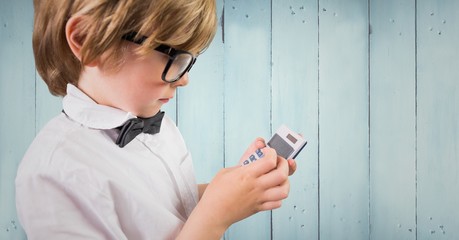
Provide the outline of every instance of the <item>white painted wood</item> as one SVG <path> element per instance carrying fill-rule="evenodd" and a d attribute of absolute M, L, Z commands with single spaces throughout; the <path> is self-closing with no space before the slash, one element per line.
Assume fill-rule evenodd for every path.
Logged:
<path fill-rule="evenodd" d="M 417 233 L 418 239 L 459 239 L 459 110 L 459 21 L 459 16 L 456 12 L 459 8 L 459 2 L 454 0 L 436 1 L 419 0 L 417 4 L 417 130 L 417 222 L 418 226 Z"/>
<path fill-rule="evenodd" d="M 259 136 L 267 138 L 270 136 L 271 120 L 271 73 L 271 1 L 267 0 L 260 1 L 225 1 L 224 17 L 225 65 L 224 64 L 225 80 L 224 104 L 225 108 L 224 120 L 225 126 L 225 166 L 233 166 L 237 164 L 242 154 L 254 139 Z M 271 239 L 271 212 L 264 212 L 236 224 L 228 230 L 226 235 L 227 239 Z"/>
<path fill-rule="evenodd" d="M 369 135 L 368 118 L 369 114 L 368 87 L 368 3 L 363 0 L 347 2 L 331 0 L 329 1 L 319 1 L 319 145 L 319 160 L 320 234 L 320 239 L 367 239 L 369 235 L 369 168 L 368 157 Z"/>
<path fill-rule="evenodd" d="M 291 0 L 289 1 L 273 1 L 272 24 L 272 79 L 273 83 L 272 90 L 272 131 L 274 132 L 281 124 L 285 124 L 293 130 L 301 133 L 308 140 L 308 144 L 297 158 L 298 169 L 294 175 L 290 177 L 291 185 L 291 190 L 289 198 L 283 202 L 282 208 L 273 211 L 273 239 L 318 239 L 318 114 L 318 23 L 317 1 L 307 1 Z"/>
<path fill-rule="evenodd" d="M 0 6 L 0 239 L 26 239 L 16 215 L 15 202 L 15 190 L 14 183 L 17 167 L 24 153 L 35 134 L 35 74 L 32 51 L 30 41 L 31 37 L 32 7 L 30 3 L 25 1 L 1 1 Z"/>
<path fill-rule="evenodd" d="M 379 1 L 371 1 L 370 14 L 371 18 L 370 51 L 370 189 L 370 207 L 371 239 L 415 239 L 416 235 L 416 169 L 415 165 L 416 157 L 415 92 L 416 88 L 415 81 L 415 1 Z"/>

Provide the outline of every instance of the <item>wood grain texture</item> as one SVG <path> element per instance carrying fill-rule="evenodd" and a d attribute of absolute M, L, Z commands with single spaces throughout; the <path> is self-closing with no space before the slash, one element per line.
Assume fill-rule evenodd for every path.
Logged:
<path fill-rule="evenodd" d="M 18 165 L 24 153 L 34 136 L 35 132 L 35 73 L 31 46 L 32 8 L 31 4 L 25 1 L 0 1 L 0 8 L 0 113 L 0 210 L 0 239 L 24 239 L 25 236 L 16 215 L 14 182 Z"/>
<path fill-rule="evenodd" d="M 317 79 L 318 69 L 318 10 L 317 1 L 307 1 L 291 0 L 289 1 L 273 1 L 272 12 L 272 115 L 272 129 L 274 133 L 281 124 L 285 124 L 293 130 L 301 133 L 308 140 L 308 144 L 303 151 L 297 158 L 298 169 L 295 175 L 291 177 L 291 194 L 280 209 L 273 211 L 273 239 L 318 239 L 318 114 L 318 83 Z"/>
<path fill-rule="evenodd" d="M 366 239 L 369 235 L 369 164 L 368 160 L 369 154 L 369 123 L 368 51 L 368 5 L 366 0 L 346 2 L 334 0 L 324 1 L 319 1 L 319 142 L 320 214 L 320 239 Z"/>
<path fill-rule="evenodd" d="M 235 166 L 251 142 L 258 136 L 268 138 L 271 133 L 271 83 L 271 1 L 267 0 L 261 1 L 226 1 L 224 12 L 224 27 L 225 59 L 224 63 L 225 73 L 224 83 L 225 91 L 224 96 L 225 112 L 224 116 L 225 132 L 225 166 Z M 226 233 L 227 239 L 271 239 L 271 212 L 263 212 L 232 226 Z"/>
<path fill-rule="evenodd" d="M 419 0 L 417 4 L 418 11 L 417 16 L 417 111 L 417 220 L 418 226 L 417 233 L 418 239 L 459 239 L 459 140 L 459 45 L 459 16 L 456 11 L 459 7 L 459 2 L 454 0 L 436 1 Z"/>
<path fill-rule="evenodd" d="M 416 139 L 415 92 L 416 88 L 415 73 L 415 0 L 411 1 L 371 1 L 370 14 L 371 31 L 370 38 L 370 176 L 370 209 L 371 239 L 416 239 L 416 205 L 416 170 L 415 166 L 416 156 Z"/>

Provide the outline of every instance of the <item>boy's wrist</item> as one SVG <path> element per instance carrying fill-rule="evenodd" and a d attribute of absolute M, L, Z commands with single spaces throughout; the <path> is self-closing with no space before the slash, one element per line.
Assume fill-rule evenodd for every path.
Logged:
<path fill-rule="evenodd" d="M 222 221 L 224 218 L 216 216 L 216 213 L 211 211 L 202 204 L 198 204 L 191 214 L 177 239 L 220 239 L 231 224 L 228 224 Z"/>

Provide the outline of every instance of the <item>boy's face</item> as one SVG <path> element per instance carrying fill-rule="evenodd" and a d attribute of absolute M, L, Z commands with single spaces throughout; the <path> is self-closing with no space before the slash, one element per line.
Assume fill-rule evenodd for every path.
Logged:
<path fill-rule="evenodd" d="M 128 42 L 128 46 L 123 52 L 123 61 L 118 71 L 112 71 L 104 70 L 103 65 L 98 65 L 96 73 L 101 76 L 91 76 L 92 79 L 100 79 L 100 86 L 96 87 L 98 89 L 106 89 L 103 91 L 98 91 L 97 96 L 91 96 L 94 100 L 100 104 L 108 105 L 134 114 L 140 117 L 149 117 L 155 115 L 161 108 L 166 103 L 173 98 L 177 87 L 184 86 L 188 84 L 188 75 L 187 73 L 177 81 L 173 83 L 166 83 L 160 78 L 168 60 L 168 56 L 157 51 L 153 51 L 145 57 L 140 58 L 135 52 L 136 48 L 140 45 Z M 80 83 L 83 83 L 84 79 L 80 79 Z M 82 89 L 87 93 L 89 92 Z"/>

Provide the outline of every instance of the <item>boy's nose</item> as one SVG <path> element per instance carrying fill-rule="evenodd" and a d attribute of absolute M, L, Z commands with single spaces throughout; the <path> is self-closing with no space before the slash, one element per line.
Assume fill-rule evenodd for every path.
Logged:
<path fill-rule="evenodd" d="M 189 81 L 189 76 L 187 71 L 180 79 L 173 83 L 172 84 L 173 87 L 182 87 L 187 85 Z"/>

